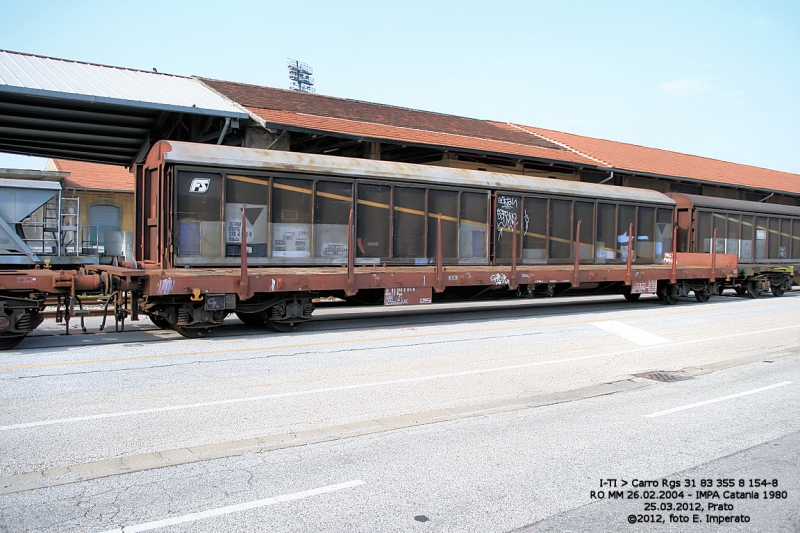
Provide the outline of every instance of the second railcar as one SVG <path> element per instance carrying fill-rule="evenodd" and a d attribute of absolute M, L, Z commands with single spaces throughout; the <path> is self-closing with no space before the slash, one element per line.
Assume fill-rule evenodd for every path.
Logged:
<path fill-rule="evenodd" d="M 739 274 L 718 287 L 730 286 L 738 293 L 756 297 L 764 291 L 770 291 L 778 297 L 791 288 L 794 277 L 800 275 L 800 207 L 684 194 L 672 193 L 671 197 L 677 202 L 676 221 L 678 232 L 678 252 L 735 254 L 738 258 Z"/>

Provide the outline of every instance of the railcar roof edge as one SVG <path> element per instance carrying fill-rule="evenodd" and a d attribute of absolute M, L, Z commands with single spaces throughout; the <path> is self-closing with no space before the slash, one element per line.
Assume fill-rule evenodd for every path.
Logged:
<path fill-rule="evenodd" d="M 800 216 L 800 207 L 781 204 L 775 204 L 705 196 L 694 195 L 681 193 L 669 193 L 669 196 L 678 201 L 678 204 L 681 208 L 686 201 L 690 202 L 694 207 L 705 208 L 710 208 L 734 211 L 739 211 L 751 213 L 756 213 L 777 214 L 796 217 Z M 759 205 L 759 209 L 754 208 Z"/>
<path fill-rule="evenodd" d="M 644 202 L 675 206 L 675 201 L 662 193 L 650 190 L 526 176 L 424 165 L 270 150 L 169 141 L 161 141 L 152 148 L 148 164 L 154 163 L 154 158 L 173 163 L 222 166 L 233 168 L 257 170 L 267 168 L 280 171 L 331 175 L 356 178 L 379 178 L 456 186 L 479 187 L 521 192 L 534 192 L 558 195 L 578 196 L 620 201 Z"/>

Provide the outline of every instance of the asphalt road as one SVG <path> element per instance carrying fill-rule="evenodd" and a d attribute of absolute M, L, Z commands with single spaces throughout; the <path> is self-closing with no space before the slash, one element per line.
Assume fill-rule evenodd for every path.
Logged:
<path fill-rule="evenodd" d="M 186 340 L 139 323 L 129 333 L 53 336 L 55 325 L 47 325 L 13 351 L 0 353 L 0 531 L 365 531 L 560 531 L 800 531 L 800 470 L 800 291 L 750 300 L 726 295 L 703 305 L 687 299 L 669 308 L 648 297 L 633 305 L 618 299 L 558 300 L 379 310 L 328 309 L 303 330 L 290 334 L 263 333 L 231 324 L 203 340 Z"/>

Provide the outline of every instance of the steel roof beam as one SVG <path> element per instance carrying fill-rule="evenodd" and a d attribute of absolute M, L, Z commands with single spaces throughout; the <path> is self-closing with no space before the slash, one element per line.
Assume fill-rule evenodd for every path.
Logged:
<path fill-rule="evenodd" d="M 109 146 L 97 144 L 77 143 L 52 141 L 38 140 L 27 140 L 20 142 L 18 138 L 0 137 L 0 144 L 7 146 L 12 146 L 22 150 L 28 147 L 39 148 L 44 149 L 48 148 L 65 149 L 74 149 L 78 151 L 96 151 L 100 149 L 111 154 L 128 154 L 136 152 L 131 148 L 120 146 Z"/>
<path fill-rule="evenodd" d="M 142 128 L 135 128 L 106 124 L 102 125 L 84 122 L 78 122 L 40 118 L 15 116 L 4 114 L 0 116 L 0 125 L 17 126 L 29 128 L 39 128 L 51 131 L 74 132 L 89 132 L 95 134 L 105 133 L 120 136 L 133 136 L 138 138 L 146 135 L 150 129 Z"/>
<path fill-rule="evenodd" d="M 0 126 L 0 136 L 9 136 L 27 139 L 48 139 L 71 141 L 84 141 L 95 142 L 103 144 L 108 143 L 119 145 L 130 145 L 138 147 L 142 139 L 97 135 L 63 132 L 43 131 L 25 128 L 13 128 Z"/>

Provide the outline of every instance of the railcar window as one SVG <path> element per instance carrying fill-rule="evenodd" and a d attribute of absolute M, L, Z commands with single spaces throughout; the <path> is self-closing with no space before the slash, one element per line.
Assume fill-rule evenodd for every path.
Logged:
<path fill-rule="evenodd" d="M 767 259 L 767 250 L 768 222 L 766 217 L 756 217 L 755 253 L 755 259 Z"/>
<path fill-rule="evenodd" d="M 769 234 L 768 238 L 769 254 L 769 259 L 780 259 L 780 219 L 772 217 L 769 221 Z"/>
<path fill-rule="evenodd" d="M 651 263 L 655 261 L 655 209 L 650 207 L 638 207 L 638 220 L 636 233 L 635 254 L 635 259 L 639 262 L 646 262 Z"/>
<path fill-rule="evenodd" d="M 314 257 L 337 263 L 347 262 L 349 235 L 348 237 L 350 211 L 352 207 L 352 184 L 347 183 L 319 181 L 316 185 L 314 212 Z"/>
<path fill-rule="evenodd" d="M 458 250 L 458 193 L 454 191 L 431 190 L 427 191 L 429 196 L 428 215 L 428 257 L 433 258 L 437 256 L 438 218 L 441 213 L 442 258 L 456 259 Z"/>
<path fill-rule="evenodd" d="M 790 258 L 791 250 L 791 219 L 781 219 L 780 247 L 779 252 L 780 259 L 786 259 Z"/>
<path fill-rule="evenodd" d="M 510 259 L 512 256 L 512 232 L 516 223 L 517 235 L 521 235 L 521 198 L 517 196 L 513 196 L 498 194 L 495 201 L 496 205 L 495 212 L 495 258 Z"/>
<path fill-rule="evenodd" d="M 792 249 L 792 258 L 800 258 L 800 219 L 793 219 L 792 242 L 793 240 Z"/>
<path fill-rule="evenodd" d="M 725 253 L 726 218 L 725 214 L 713 213 L 712 218 L 713 224 L 711 236 L 713 240 L 714 231 L 716 230 L 716 242 L 715 240 L 716 253 Z"/>
<path fill-rule="evenodd" d="M 425 252 L 425 211 L 426 189 L 395 187 L 394 192 L 393 229 L 393 257 L 414 259 L 418 263 L 427 264 Z"/>
<path fill-rule="evenodd" d="M 627 261 L 628 248 L 629 242 L 629 232 L 632 224 L 635 233 L 637 228 L 635 223 L 636 213 L 636 206 L 619 205 L 618 216 L 617 254 L 617 258 L 622 261 Z M 635 252 L 631 260 L 636 260 Z"/>
<path fill-rule="evenodd" d="M 664 259 L 664 253 L 667 252 L 671 253 L 673 249 L 673 209 L 658 208 L 657 211 L 656 225 L 655 260 L 658 263 L 663 263 Z"/>
<path fill-rule="evenodd" d="M 599 203 L 597 207 L 597 237 L 595 243 L 595 262 L 600 263 L 613 262 L 616 260 L 615 251 L 615 243 L 617 239 L 616 221 L 617 223 L 616 205 Z"/>
<path fill-rule="evenodd" d="M 712 226 L 711 213 L 701 211 L 697 213 L 697 225 L 696 248 L 695 252 L 704 253 L 711 253 Z"/>
<path fill-rule="evenodd" d="M 594 203 L 575 201 L 575 208 L 574 224 L 577 232 L 577 222 L 581 221 L 581 227 L 579 239 L 580 243 L 579 248 L 579 260 L 592 260 L 594 255 L 593 251 L 594 235 Z"/>
<path fill-rule="evenodd" d="M 548 202 L 547 198 L 540 198 L 526 197 L 524 200 L 524 212 L 522 217 L 523 247 L 522 259 L 523 263 L 547 263 L 547 258 L 546 246 L 547 240 Z"/>
<path fill-rule="evenodd" d="M 740 224 L 740 215 L 727 214 L 727 237 L 725 245 L 725 253 L 732 254 L 739 254 L 740 235 L 741 231 Z"/>
<path fill-rule="evenodd" d="M 562 200 L 551 200 L 550 219 L 549 258 L 559 260 L 569 260 L 572 256 L 572 201 Z"/>
<path fill-rule="evenodd" d="M 753 228 L 754 220 L 753 216 L 743 215 L 741 219 L 741 233 L 739 253 L 739 259 L 743 261 L 753 261 Z"/>
<path fill-rule="evenodd" d="M 177 174 L 177 195 L 178 255 L 189 256 L 218 257 L 222 256 L 222 215 L 221 211 L 222 189 L 222 175 L 214 173 L 188 172 L 182 171 Z"/>
<path fill-rule="evenodd" d="M 272 203 L 272 257 L 295 258 L 303 258 L 310 257 L 312 186 L 312 180 L 282 179 L 275 178 L 273 182 Z"/>
<path fill-rule="evenodd" d="M 488 195 L 484 193 L 461 192 L 461 207 L 459 225 L 459 257 L 461 262 L 472 263 L 486 263 L 488 258 L 487 249 Z"/>
<path fill-rule="evenodd" d="M 380 259 L 390 257 L 390 212 L 391 190 L 389 186 L 358 183 L 357 239 L 357 257 Z"/>
<path fill-rule="evenodd" d="M 242 220 L 242 209 L 246 209 L 245 215 L 247 236 L 248 256 L 255 257 L 267 257 L 268 210 L 269 196 L 269 179 L 233 175 L 229 174 L 226 179 L 225 192 L 225 256 L 241 256 Z"/>

